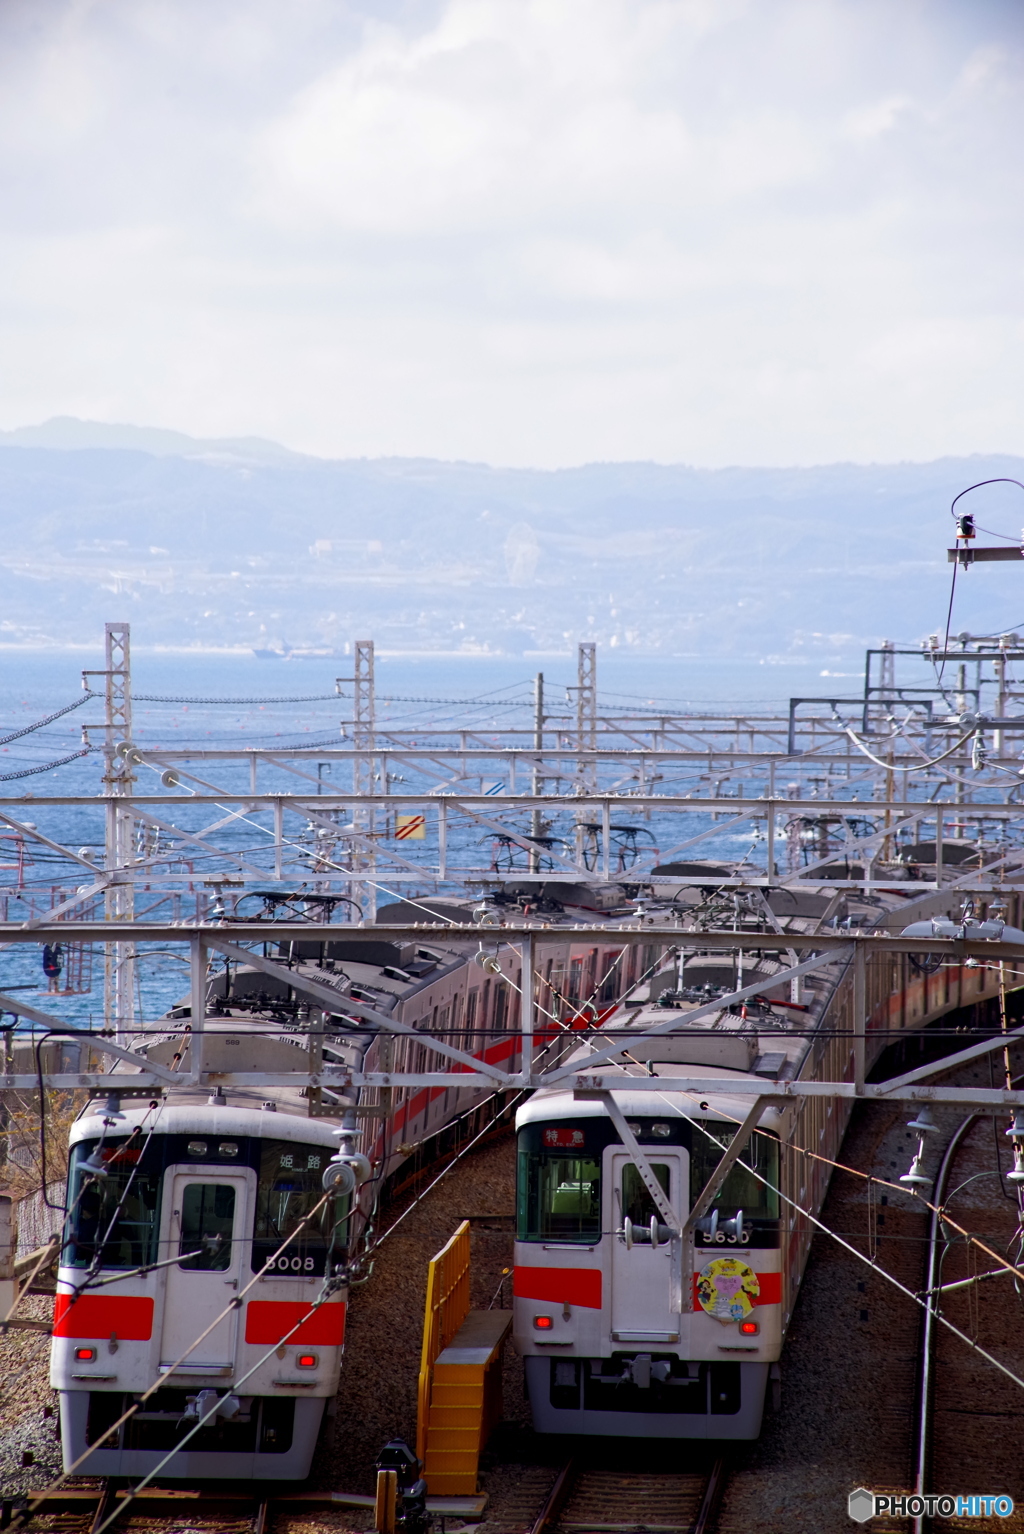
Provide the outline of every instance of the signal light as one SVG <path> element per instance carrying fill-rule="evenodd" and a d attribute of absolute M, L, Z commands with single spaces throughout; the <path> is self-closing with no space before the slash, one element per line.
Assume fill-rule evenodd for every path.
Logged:
<path fill-rule="evenodd" d="M 740 1323 L 739 1330 L 741 1334 L 750 1336 L 759 1334 L 759 1325 L 756 1321 L 747 1320 Z"/>
<path fill-rule="evenodd" d="M 77 1361 L 91 1361 L 95 1359 L 97 1355 L 97 1350 L 92 1347 L 80 1347 L 75 1350 L 74 1356 Z"/>
<path fill-rule="evenodd" d="M 552 1317 L 545 1315 L 536 1315 L 533 1321 L 534 1327 L 539 1330 L 550 1330 L 553 1326 L 553 1321 Z"/>
<path fill-rule="evenodd" d="M 297 1366 L 304 1368 L 315 1368 L 318 1363 L 318 1356 L 311 1353 L 299 1355 L 296 1360 Z"/>

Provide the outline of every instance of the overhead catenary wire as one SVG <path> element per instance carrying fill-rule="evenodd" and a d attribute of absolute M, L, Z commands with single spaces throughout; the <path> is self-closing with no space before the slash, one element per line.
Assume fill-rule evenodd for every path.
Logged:
<path fill-rule="evenodd" d="M 53 712 L 44 718 L 33 723 L 22 727 L 0 737 L 0 746 L 3 746 L 26 735 L 45 727 L 57 719 L 81 707 L 88 702 L 101 695 L 91 691 L 86 691 L 83 696 L 71 703 Z"/>
<path fill-rule="evenodd" d="M 59 759 L 40 765 L 11 772 L 0 774 L 0 782 L 10 781 L 44 773 L 61 767 L 77 759 L 84 757 L 93 753 L 94 748 L 86 747 Z"/>

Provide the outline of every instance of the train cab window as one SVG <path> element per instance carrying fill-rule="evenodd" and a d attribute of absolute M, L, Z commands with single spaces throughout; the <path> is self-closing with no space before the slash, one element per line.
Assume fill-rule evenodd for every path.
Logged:
<path fill-rule="evenodd" d="M 217 1271 L 227 1269 L 230 1265 L 236 1194 L 236 1189 L 228 1184 L 188 1183 L 184 1189 L 181 1208 L 179 1254 L 191 1254 L 178 1265 L 185 1270 Z"/>
<path fill-rule="evenodd" d="M 537 1241 L 596 1243 L 601 1236 L 601 1150 L 586 1145 L 586 1134 L 582 1128 L 530 1125 L 521 1132 L 519 1143 L 518 1192 L 518 1235 L 520 1240 Z"/>
<path fill-rule="evenodd" d="M 649 1227 L 652 1217 L 662 1218 L 635 1164 L 628 1162 L 623 1168 L 621 1192 L 622 1218 L 629 1218 L 634 1226 Z M 669 1166 L 662 1163 L 652 1163 L 652 1169 L 667 1198 L 671 1197 Z"/>
<path fill-rule="evenodd" d="M 62 1262 L 71 1267 L 132 1268 L 154 1261 L 157 1255 L 160 1185 L 163 1165 L 146 1165 L 141 1146 L 115 1142 L 102 1145 L 96 1139 L 80 1141 L 72 1149 L 69 1176 L 68 1218 Z M 85 1162 L 94 1152 L 101 1158 L 107 1176 L 96 1179 Z"/>
<path fill-rule="evenodd" d="M 773 1135 L 762 1132 L 753 1135 L 728 1175 L 712 1206 L 726 1218 L 740 1208 L 750 1218 L 776 1220 L 779 1216 L 779 1142 Z M 690 1162 L 691 1186 L 691 1202 L 695 1201 L 712 1175 L 735 1132 L 734 1126 L 708 1124 L 709 1134 L 694 1126 Z"/>
<path fill-rule="evenodd" d="M 325 1205 L 303 1229 L 303 1223 L 323 1198 L 322 1175 L 332 1153 L 331 1148 L 286 1141 L 263 1140 L 261 1146 L 252 1263 L 255 1271 L 273 1259 L 273 1272 L 308 1275 L 324 1273 L 333 1217 L 347 1216 L 347 1201 L 337 1201 L 343 1207 Z M 274 1256 L 282 1241 L 297 1233 L 296 1238 L 280 1256 Z"/>

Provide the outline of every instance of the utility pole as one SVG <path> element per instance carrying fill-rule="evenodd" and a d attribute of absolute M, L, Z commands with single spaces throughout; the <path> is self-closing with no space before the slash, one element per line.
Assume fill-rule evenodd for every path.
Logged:
<path fill-rule="evenodd" d="M 355 641 L 353 732 L 353 793 L 371 798 L 374 788 L 375 710 L 374 645 L 372 640 Z M 357 830 L 370 841 L 370 850 L 358 852 L 353 859 L 353 865 L 365 870 L 370 875 L 355 898 L 359 899 L 367 920 L 374 921 L 377 913 L 376 858 L 373 842 L 376 816 L 371 802 L 354 810 L 353 817 Z"/>
<path fill-rule="evenodd" d="M 884 639 L 881 646 L 880 683 L 879 701 L 880 705 L 880 718 L 883 722 L 887 714 L 891 713 L 896 701 L 895 686 L 895 646 L 892 640 Z"/>
<path fill-rule="evenodd" d="M 132 859 L 133 818 L 130 810 L 119 805 L 118 800 L 131 795 L 135 780 L 130 757 L 132 742 L 132 712 L 130 654 L 130 624 L 109 623 L 105 625 L 105 681 L 104 788 L 106 796 L 105 869 L 109 881 L 105 894 L 105 919 L 130 923 L 134 915 L 134 883 L 129 879 L 119 880 L 120 871 L 127 869 Z M 123 1044 L 133 1027 L 135 946 L 130 941 L 104 944 L 104 1024 L 115 1029 L 117 1041 Z"/>
<path fill-rule="evenodd" d="M 578 749 L 582 751 L 596 751 L 597 719 L 596 652 L 596 644 L 592 642 L 581 642 L 578 647 L 577 724 Z M 596 769 L 593 764 L 581 758 L 578 765 L 581 779 L 589 788 L 596 789 Z"/>
<path fill-rule="evenodd" d="M 544 673 L 536 673 L 534 688 L 534 747 L 536 755 L 531 777 L 531 793 L 535 799 L 539 797 L 542 789 L 541 757 L 543 752 L 544 718 Z M 539 872 L 540 858 L 540 847 L 536 840 L 541 834 L 542 819 L 539 807 L 534 807 L 531 819 L 531 834 L 535 841 L 529 856 L 530 872 L 535 873 Z"/>
<path fill-rule="evenodd" d="M 578 646 L 577 719 L 577 748 L 581 754 L 577 762 L 578 793 L 596 793 L 596 767 L 592 758 L 584 757 L 582 753 L 596 751 L 596 644 L 592 642 L 580 642 Z M 580 812 L 577 816 L 575 856 L 579 867 L 583 866 L 584 834 L 583 819 L 590 812 Z"/>

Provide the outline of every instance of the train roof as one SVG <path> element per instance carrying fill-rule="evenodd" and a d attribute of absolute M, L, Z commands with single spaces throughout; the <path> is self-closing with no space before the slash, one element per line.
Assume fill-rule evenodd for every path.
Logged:
<path fill-rule="evenodd" d="M 687 1065 L 662 1065 L 658 1073 L 665 1083 L 665 1092 L 630 1091 L 630 1077 L 626 1067 L 615 1065 L 598 1067 L 594 1074 L 604 1077 L 618 1107 L 627 1115 L 648 1118 L 679 1116 L 689 1119 L 719 1119 L 730 1122 L 743 1120 L 752 1105 L 750 1097 L 717 1092 L 702 1098 L 692 1092 L 684 1095 L 674 1090 L 672 1078 L 721 1080 L 724 1074 L 735 1074 L 737 1081 L 752 1079 L 746 1072 L 728 1073 L 717 1067 Z M 528 1124 L 556 1119 L 603 1116 L 607 1109 L 599 1097 L 575 1097 L 571 1087 L 538 1089 L 516 1114 L 516 1129 Z M 783 1123 L 783 1112 L 769 1104 L 759 1120 L 764 1127 L 779 1131 Z M 705 1102 L 709 1105 L 706 1110 L 700 1107 Z"/>
<path fill-rule="evenodd" d="M 147 1133 L 151 1130 L 157 1134 L 201 1134 L 210 1136 L 270 1138 L 333 1147 L 337 1144 L 331 1122 L 270 1109 L 255 1109 L 210 1103 L 205 1097 L 192 1103 L 165 1104 L 154 1110 L 148 1104 L 124 1102 L 114 1128 L 106 1127 L 107 1138 L 119 1138 L 139 1126 Z M 105 1113 L 101 1104 L 92 1103 L 87 1112 L 72 1125 L 69 1137 L 71 1146 L 81 1140 L 96 1138 L 103 1134 Z"/>

